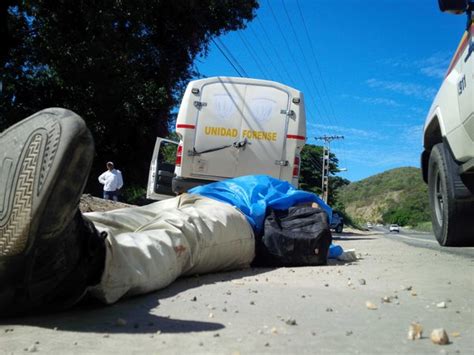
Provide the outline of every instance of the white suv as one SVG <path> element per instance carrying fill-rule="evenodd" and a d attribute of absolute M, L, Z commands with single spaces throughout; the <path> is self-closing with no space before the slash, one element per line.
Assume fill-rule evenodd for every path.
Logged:
<path fill-rule="evenodd" d="M 458 14 L 467 13 L 468 21 L 465 33 L 452 60 L 444 80 L 431 107 L 425 123 L 423 140 L 424 150 L 421 157 L 421 163 L 424 181 L 428 183 L 430 204 L 432 211 L 432 221 L 434 234 L 440 245 L 451 246 L 474 245 L 474 87 L 474 49 L 473 36 L 474 28 L 472 16 L 474 5 L 473 0 L 439 0 L 440 10 Z"/>

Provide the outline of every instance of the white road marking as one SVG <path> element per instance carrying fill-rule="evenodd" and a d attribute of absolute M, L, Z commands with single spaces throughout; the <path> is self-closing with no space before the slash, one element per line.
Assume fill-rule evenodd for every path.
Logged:
<path fill-rule="evenodd" d="M 398 235 L 397 238 L 403 238 L 411 240 L 420 241 L 424 241 L 432 243 L 438 244 L 438 242 L 433 240 L 427 239 L 422 239 L 410 237 L 402 235 Z"/>

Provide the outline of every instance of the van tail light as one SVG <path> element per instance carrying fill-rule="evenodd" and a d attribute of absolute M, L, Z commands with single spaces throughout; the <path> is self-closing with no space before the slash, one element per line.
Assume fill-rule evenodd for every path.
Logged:
<path fill-rule="evenodd" d="M 178 167 L 180 167 L 182 162 L 182 154 L 183 148 L 182 144 L 179 144 L 177 149 L 175 165 Z"/>
<path fill-rule="evenodd" d="M 296 155 L 294 159 L 293 172 L 293 178 L 297 178 L 299 177 L 300 163 L 300 158 L 297 156 Z"/>

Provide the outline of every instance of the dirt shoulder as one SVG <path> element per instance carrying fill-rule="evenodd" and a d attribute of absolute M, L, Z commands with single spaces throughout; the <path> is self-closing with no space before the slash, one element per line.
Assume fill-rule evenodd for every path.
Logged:
<path fill-rule="evenodd" d="M 91 212 L 100 212 L 113 210 L 123 208 L 130 207 L 134 206 L 125 203 L 112 201 L 110 200 L 105 200 L 101 198 L 98 198 L 88 194 L 84 194 L 81 198 L 79 207 L 82 213 Z"/>

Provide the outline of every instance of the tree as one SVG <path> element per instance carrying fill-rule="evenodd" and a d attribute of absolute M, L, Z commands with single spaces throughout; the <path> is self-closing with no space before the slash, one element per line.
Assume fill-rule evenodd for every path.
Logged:
<path fill-rule="evenodd" d="M 319 194 L 321 194 L 322 178 L 321 174 L 322 166 L 323 147 L 310 144 L 306 144 L 301 151 L 300 178 L 299 182 L 301 189 Z M 329 179 L 329 193 L 328 204 L 334 207 L 337 203 L 337 191 L 342 187 L 351 183 L 347 180 L 337 176 L 331 176 Z M 338 172 L 338 164 L 339 162 L 334 153 L 330 153 L 329 162 L 329 170 L 330 174 L 334 174 Z M 341 201 L 338 205 L 342 208 Z"/>
<path fill-rule="evenodd" d="M 10 49 L 4 57 L 4 63 L 0 78 L 3 83 L 2 99 L 0 103 L 0 131 L 12 124 L 43 108 L 57 106 L 73 110 L 85 119 L 95 138 L 97 153 L 88 190 L 97 185 L 94 179 L 102 169 L 105 161 L 113 160 L 124 173 L 126 183 L 145 186 L 149 163 L 156 136 L 167 136 L 170 120 L 170 112 L 178 103 L 184 87 L 191 78 L 198 75 L 192 67 L 197 56 L 206 54 L 211 39 L 224 33 L 245 27 L 246 22 L 254 18 L 257 0 L 176 0 L 172 1 L 150 0 L 27 0 L 11 2 L 6 16 Z"/>

